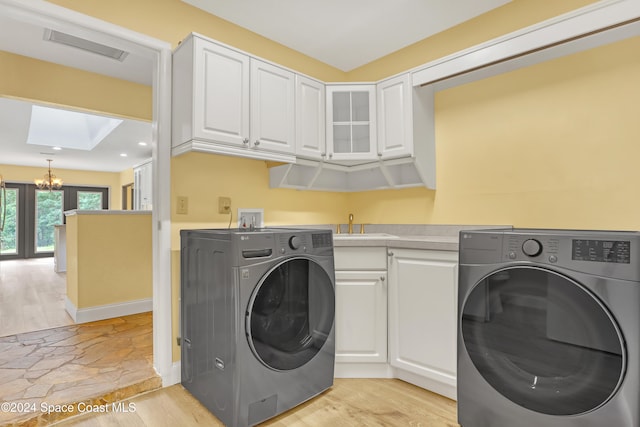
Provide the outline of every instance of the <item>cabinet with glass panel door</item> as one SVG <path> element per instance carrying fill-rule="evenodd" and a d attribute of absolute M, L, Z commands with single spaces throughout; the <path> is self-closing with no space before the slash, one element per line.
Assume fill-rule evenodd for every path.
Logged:
<path fill-rule="evenodd" d="M 326 105 L 327 111 L 327 156 L 329 161 L 351 161 L 355 164 L 375 161 L 378 157 L 376 149 L 376 126 L 375 117 L 376 107 L 375 84 L 330 84 L 326 86 L 327 101 Z"/>

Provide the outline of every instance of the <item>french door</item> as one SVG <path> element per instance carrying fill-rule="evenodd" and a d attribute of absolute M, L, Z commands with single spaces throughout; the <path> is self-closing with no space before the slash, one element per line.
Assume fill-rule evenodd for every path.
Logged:
<path fill-rule="evenodd" d="M 0 259 L 31 258 L 52 256 L 54 249 L 54 238 L 55 226 L 64 223 L 64 211 L 74 209 L 88 209 L 92 210 L 107 209 L 109 192 L 108 188 L 96 187 L 80 187 L 66 186 L 59 190 L 39 190 L 32 184 L 6 183 L 6 211 L 5 224 L 1 236 L 1 246 Z"/>

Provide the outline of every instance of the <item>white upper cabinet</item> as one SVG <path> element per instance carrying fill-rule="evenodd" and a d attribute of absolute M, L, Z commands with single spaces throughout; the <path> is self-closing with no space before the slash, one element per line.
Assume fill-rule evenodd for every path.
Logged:
<path fill-rule="evenodd" d="M 198 151 L 288 162 L 294 162 L 295 140 L 295 73 L 253 58 L 245 54 L 192 33 L 173 54 L 172 145 L 174 155 L 190 151 Z"/>
<path fill-rule="evenodd" d="M 338 84 L 336 85 L 327 85 L 326 89 L 327 97 L 327 156 L 329 160 L 340 161 L 374 161 L 378 158 L 376 148 L 376 106 L 375 85 L 365 84 L 346 85 Z"/>
<path fill-rule="evenodd" d="M 382 159 L 404 157 L 413 155 L 413 142 L 412 87 L 408 73 L 377 83 L 377 96 L 378 114 L 377 118 L 378 128 L 378 153 Z"/>
<path fill-rule="evenodd" d="M 295 147 L 295 74 L 282 68 L 251 58 L 251 84 L 250 97 L 251 113 L 250 144 L 254 147 L 272 151 L 294 154 Z"/>
<path fill-rule="evenodd" d="M 243 140 L 249 137 L 249 57 L 238 52 L 196 37 L 190 37 L 184 41 L 173 57 L 173 147 L 195 139 L 239 146 L 243 146 Z"/>
<path fill-rule="evenodd" d="M 326 128 L 325 115 L 325 84 L 297 74 L 296 79 L 296 155 L 302 157 L 319 160 L 324 158 L 326 155 L 325 126 Z"/>

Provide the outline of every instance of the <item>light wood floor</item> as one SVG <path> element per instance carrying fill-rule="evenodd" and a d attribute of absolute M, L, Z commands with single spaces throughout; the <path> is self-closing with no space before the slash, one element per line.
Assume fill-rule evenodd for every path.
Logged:
<path fill-rule="evenodd" d="M 0 336 L 6 336 L 25 332 L 29 332 L 74 324 L 64 307 L 64 298 L 66 294 L 66 273 L 54 273 L 53 258 L 38 258 L 25 260 L 6 260 L 0 261 Z"/>
<path fill-rule="evenodd" d="M 387 427 L 401 426 L 448 427 L 458 426 L 456 419 L 456 402 L 399 380 L 383 379 L 336 379 L 333 387 L 319 396 L 277 417 L 262 424 L 262 426 L 317 427 L 333 426 L 340 427 L 382 426 Z M 115 412 L 99 414 L 86 414 L 54 424 L 58 427 L 104 427 L 108 426 L 159 427 L 223 426 L 218 420 L 180 385 L 170 387 L 150 392 L 126 401 L 125 406 L 135 410 L 127 413 Z"/>

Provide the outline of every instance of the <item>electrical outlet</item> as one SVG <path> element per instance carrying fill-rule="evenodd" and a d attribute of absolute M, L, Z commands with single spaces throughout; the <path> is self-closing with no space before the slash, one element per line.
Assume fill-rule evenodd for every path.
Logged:
<path fill-rule="evenodd" d="M 188 212 L 188 197 L 184 196 L 178 196 L 177 199 L 176 213 L 179 214 L 187 214 Z"/>
<path fill-rule="evenodd" d="M 218 212 L 221 214 L 227 214 L 231 213 L 231 198 L 229 197 L 219 197 L 218 200 Z"/>

